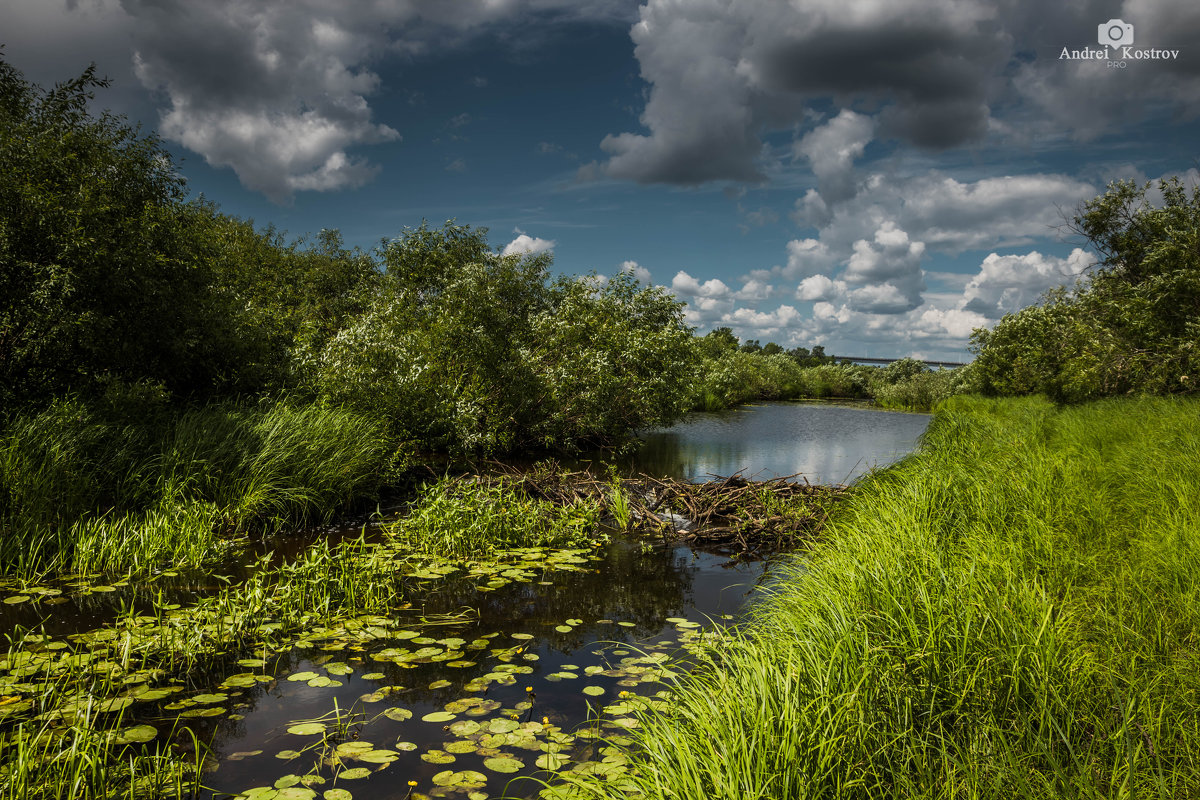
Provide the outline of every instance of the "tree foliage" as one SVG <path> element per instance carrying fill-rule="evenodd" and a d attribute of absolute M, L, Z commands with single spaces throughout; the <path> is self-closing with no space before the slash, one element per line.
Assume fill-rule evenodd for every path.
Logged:
<path fill-rule="evenodd" d="M 317 382 L 321 396 L 391 420 L 403 436 L 419 448 L 464 453 L 491 453 L 531 447 L 566 448 L 623 437 L 637 428 L 670 422 L 683 412 L 692 356 L 690 332 L 683 323 L 681 305 L 659 289 L 641 289 L 626 275 L 602 283 L 593 278 L 549 280 L 550 254 L 503 256 L 489 249 L 485 230 L 450 222 L 436 230 L 424 224 L 383 245 L 378 253 L 385 275 L 367 312 L 333 338 L 321 357 Z"/>
<path fill-rule="evenodd" d="M 1159 181 L 1160 204 L 1149 202 L 1151 183 L 1113 182 L 1104 194 L 1084 204 L 1074 219 L 1074 226 L 1101 258 L 1095 268 L 1071 290 L 1050 291 L 1042 303 L 1005 316 L 993 331 L 975 330 L 971 341 L 978 356 L 971 369 L 982 390 L 996 394 L 1044 393 L 1060 401 L 1080 401 L 1102 396 L 1136 393 L 1182 393 L 1195 391 L 1200 323 L 1200 188 L 1186 189 L 1178 178 Z"/>

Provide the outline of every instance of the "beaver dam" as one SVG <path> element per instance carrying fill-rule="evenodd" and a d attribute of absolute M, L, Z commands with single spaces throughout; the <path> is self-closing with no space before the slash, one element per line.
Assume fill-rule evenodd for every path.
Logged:
<path fill-rule="evenodd" d="M 606 521 L 615 528 L 654 534 L 699 545 L 728 555 L 759 556 L 804 545 L 819 533 L 835 503 L 845 496 L 846 487 L 795 482 L 799 474 L 763 480 L 748 480 L 739 474 L 698 483 L 679 479 L 641 475 L 631 478 L 601 480 L 589 472 L 565 471 L 550 465 L 524 472 L 505 467 L 487 477 L 476 477 L 468 480 L 508 482 L 530 496 L 561 505 L 596 501 L 606 514 Z"/>

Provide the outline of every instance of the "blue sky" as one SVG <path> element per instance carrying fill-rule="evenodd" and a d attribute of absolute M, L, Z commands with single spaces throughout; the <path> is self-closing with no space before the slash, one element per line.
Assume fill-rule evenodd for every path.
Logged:
<path fill-rule="evenodd" d="M 115 83 L 97 102 L 161 132 L 192 187 L 231 213 L 299 235 L 337 227 L 349 243 L 368 248 L 425 219 L 486 226 L 497 249 L 553 249 L 556 269 L 569 273 L 630 271 L 687 301 L 689 321 L 701 332 L 726 324 L 741 336 L 853 355 L 964 358 L 968 335 L 1084 272 L 1094 259 L 1063 226 L 1073 209 L 1117 178 L 1144 180 L 1178 174 L 1195 183 L 1200 141 L 1200 5 L 1191 0 L 1087 0 L 1050 7 L 1028 0 L 397 0 L 10 0 L 0 12 L 0 37 L 8 61 L 44 85 L 72 77 L 93 60 Z M 1062 50 L 1099 49 L 1107 35 L 1108 59 L 1061 59 Z M 1122 48 L 1177 51 L 1167 58 L 1125 57 Z"/>

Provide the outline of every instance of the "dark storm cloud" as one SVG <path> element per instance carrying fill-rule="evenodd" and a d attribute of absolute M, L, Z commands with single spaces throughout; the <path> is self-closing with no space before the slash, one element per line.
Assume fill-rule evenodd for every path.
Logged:
<path fill-rule="evenodd" d="M 1188 116 L 1200 110 L 1200 43 L 1200 5 L 1192 0 L 1127 0 L 1119 9 L 1101 0 L 1049 5 L 1031 0 L 805 0 L 791 3 L 763 0 L 648 0 L 630 34 L 650 93 L 641 120 L 647 131 L 609 135 L 601 144 L 612 158 L 594 171 L 635 181 L 692 184 L 713 180 L 760 181 L 764 133 L 810 126 L 812 106 L 833 104 L 877 117 L 877 137 L 937 150 L 983 140 L 993 129 L 1035 136 L 1053 133 L 1086 140 L 1118 123 L 1137 124 L 1147 112 L 1169 108 Z M 1060 61 L 1061 48 L 1097 47 L 1097 26 L 1118 15 L 1136 26 L 1139 44 L 1180 49 L 1180 59 L 1140 62 L 1123 72 L 1107 69 L 1103 63 Z"/>

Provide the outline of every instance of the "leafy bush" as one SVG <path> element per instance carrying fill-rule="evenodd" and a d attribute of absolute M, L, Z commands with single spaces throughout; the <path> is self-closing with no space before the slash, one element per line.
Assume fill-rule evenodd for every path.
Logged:
<path fill-rule="evenodd" d="M 1042 304 L 1005 316 L 993 331 L 975 330 L 972 339 L 977 358 L 973 369 L 981 390 L 993 394 L 1044 393 L 1060 401 L 1079 401 L 1102 396 L 1135 393 L 1188 393 L 1196 391 L 1196 368 L 1200 363 L 1195 342 L 1200 341 L 1200 186 L 1188 193 L 1177 178 L 1159 181 L 1162 205 L 1152 205 L 1146 196 L 1150 186 L 1121 181 L 1111 184 L 1106 193 L 1084 204 L 1073 223 L 1102 258 L 1096 269 L 1070 291 L 1062 289 L 1049 293 Z"/>
<path fill-rule="evenodd" d="M 321 396 L 389 422 L 399 435 L 423 449 L 461 454 L 506 452 L 531 447 L 574 449 L 583 443 L 619 439 L 637 428 L 671 422 L 684 411 L 684 391 L 691 369 L 690 335 L 682 320 L 681 304 L 658 289 L 639 289 L 630 276 L 618 276 L 602 286 L 590 279 L 548 281 L 549 256 L 501 256 L 488 249 L 485 230 L 449 223 L 437 232 L 424 225 L 388 245 L 381 254 L 388 271 L 381 289 L 366 313 L 332 339 L 320 357 L 317 383 Z"/>

